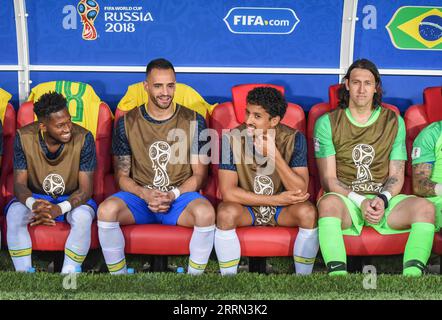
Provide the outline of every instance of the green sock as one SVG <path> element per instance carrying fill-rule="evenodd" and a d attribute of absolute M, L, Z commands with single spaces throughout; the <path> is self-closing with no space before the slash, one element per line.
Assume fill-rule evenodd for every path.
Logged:
<path fill-rule="evenodd" d="M 346 253 L 341 226 L 341 219 L 333 217 L 326 217 L 318 219 L 319 241 L 322 255 L 330 275 L 343 275 L 347 274 L 346 267 Z"/>
<path fill-rule="evenodd" d="M 424 268 L 430 256 L 433 242 L 435 228 L 433 224 L 421 222 L 411 224 L 411 230 L 405 249 L 403 262 L 404 264 L 403 275 L 410 276 L 421 276 Z"/>

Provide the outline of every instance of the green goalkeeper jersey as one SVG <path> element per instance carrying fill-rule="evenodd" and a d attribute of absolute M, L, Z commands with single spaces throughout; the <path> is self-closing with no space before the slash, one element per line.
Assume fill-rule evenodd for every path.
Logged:
<path fill-rule="evenodd" d="M 431 178 L 432 181 L 438 183 L 442 183 L 442 121 L 438 121 L 431 124 L 422 130 L 416 138 L 413 144 L 412 154 L 411 152 L 412 164 L 414 165 L 422 163 L 429 163 L 433 164 L 433 168 Z"/>

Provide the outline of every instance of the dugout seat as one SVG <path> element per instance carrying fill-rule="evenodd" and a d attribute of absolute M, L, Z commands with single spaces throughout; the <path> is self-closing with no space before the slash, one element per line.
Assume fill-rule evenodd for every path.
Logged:
<path fill-rule="evenodd" d="M 16 112 L 9 100 L 11 99 L 12 95 L 4 90 L 0 88 L 0 117 L 3 129 L 3 151 L 1 167 L 0 182 L 0 186 L 1 190 L 0 195 L 0 208 L 2 213 L 5 205 L 12 197 L 12 191 L 13 187 L 11 184 L 12 181 L 8 180 L 8 176 L 13 173 L 13 148 L 16 129 Z M 3 214 L 0 214 L 0 227 L 3 227 L 5 219 Z M 2 232 L 2 243 L 5 243 L 4 239 L 6 239 L 6 233 Z"/>
<path fill-rule="evenodd" d="M 256 226 L 250 227 L 245 227 L 237 228 L 237 232 L 241 245 L 241 256 L 250 257 L 249 266 L 251 271 L 265 272 L 265 257 L 274 256 L 292 256 L 294 243 L 299 228 Z M 246 101 L 247 95 L 249 91 L 257 87 L 266 86 L 272 87 L 284 94 L 284 87 L 270 84 L 243 84 L 232 87 L 232 101 L 222 103 L 214 109 L 210 118 L 210 127 L 216 130 L 221 139 L 223 129 L 232 129 L 243 123 L 245 119 Z M 297 129 L 306 134 L 306 123 L 304 110 L 299 105 L 288 102 L 287 112 L 281 122 L 290 127 Z M 212 177 L 204 193 L 216 204 L 221 201 L 221 196 L 218 185 L 218 164 L 212 164 Z M 313 184 L 310 179 L 309 191 L 312 197 L 314 196 L 313 191 Z"/>
<path fill-rule="evenodd" d="M 105 195 L 114 190 L 109 182 L 113 183 L 113 178 L 111 172 L 111 160 L 110 153 L 113 115 L 107 104 L 101 101 L 89 84 L 66 81 L 55 81 L 40 84 L 33 88 L 30 96 L 27 102 L 23 103 L 20 107 L 17 114 L 17 129 L 35 121 L 36 117 L 33 111 L 34 103 L 43 94 L 47 92 L 56 90 L 61 93 L 67 98 L 70 113 L 72 117 L 72 121 L 85 127 L 91 131 L 95 137 L 97 164 L 94 179 L 94 189 L 93 198 L 98 204 L 104 199 Z M 40 225 L 29 228 L 33 246 L 33 250 L 42 251 L 63 251 L 70 229 L 69 223 L 61 223 L 57 222 L 56 226 L 52 227 Z M 95 221 L 92 226 L 91 249 L 95 249 L 99 247 L 98 236 L 98 230 Z M 8 185 L 13 187 L 13 177 L 11 173 L 8 178 Z M 86 117 L 90 117 L 93 121 L 86 121 Z M 83 96 L 78 96 L 83 92 Z M 78 117 L 81 113 L 82 117 Z M 9 192 L 13 192 L 12 188 Z M 96 122 L 94 125 L 94 118 Z"/>
<path fill-rule="evenodd" d="M 189 85 L 182 83 L 176 83 L 176 89 L 173 101 L 199 113 L 206 119 L 217 105 L 216 103 L 212 105 L 206 102 L 204 98 L 194 89 Z M 124 96 L 119 102 L 116 109 L 125 112 L 148 102 L 148 94 L 144 88 L 144 82 L 139 82 L 129 86 Z"/>
<path fill-rule="evenodd" d="M 393 255 L 398 255 L 403 253 L 408 239 L 409 233 L 389 235 L 380 235 L 377 231 L 370 227 L 363 227 L 362 232 L 360 236 L 344 236 L 346 251 L 348 256 L 370 256 Z M 309 162 L 312 173 L 316 178 L 316 182 L 320 183 L 316 163 L 314 156 L 313 136 L 315 123 L 318 118 L 325 113 L 335 109 L 338 105 L 338 91 L 342 84 L 336 84 L 329 87 L 329 103 L 320 103 L 312 107 L 308 116 L 308 140 Z M 382 103 L 382 106 L 390 109 L 399 114 L 400 113 L 397 107 L 390 104 Z M 323 192 L 319 183 L 316 188 L 319 188 L 318 199 L 322 196 Z M 404 187 L 402 192 L 408 193 L 411 191 Z"/>
<path fill-rule="evenodd" d="M 406 169 L 406 174 L 410 182 L 410 189 L 411 187 L 412 173 L 411 158 L 411 154 L 413 143 L 419 132 L 431 123 L 442 120 L 442 86 L 435 87 L 429 87 L 424 89 L 423 96 L 423 104 L 412 105 L 406 110 L 404 118 L 407 131 L 407 136 L 406 140 L 408 156 L 409 160 Z M 433 252 L 437 254 L 441 257 L 441 263 L 442 261 L 442 235 L 440 232 L 435 235 L 433 246 Z"/>

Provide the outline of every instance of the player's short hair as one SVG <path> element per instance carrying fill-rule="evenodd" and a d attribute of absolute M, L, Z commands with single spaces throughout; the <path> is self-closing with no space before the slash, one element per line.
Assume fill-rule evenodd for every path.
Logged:
<path fill-rule="evenodd" d="M 34 111 L 39 121 L 49 118 L 50 114 L 55 113 L 62 110 L 67 107 L 67 100 L 62 94 L 52 91 L 42 95 L 38 100 L 38 101 L 34 103 Z"/>
<path fill-rule="evenodd" d="M 382 83 L 379 71 L 374 63 L 367 59 L 359 59 L 354 62 L 349 68 L 347 72 L 342 81 L 349 80 L 350 78 L 351 71 L 356 68 L 363 69 L 370 71 L 374 75 L 375 81 L 376 91 L 373 98 L 373 102 L 372 109 L 381 104 L 383 91 L 382 88 Z M 339 98 L 339 102 L 337 106 L 343 109 L 348 107 L 349 103 L 349 92 L 343 84 L 338 92 Z"/>
<path fill-rule="evenodd" d="M 157 58 L 159 59 L 155 59 L 149 62 L 146 68 L 146 79 L 150 73 L 153 69 L 160 69 L 165 70 L 172 69 L 175 75 L 175 70 L 171 62 L 163 58 Z"/>
<path fill-rule="evenodd" d="M 279 90 L 272 87 L 257 87 L 249 91 L 246 100 L 248 104 L 258 105 L 265 109 L 269 113 L 272 118 L 278 116 L 282 119 L 284 117 L 287 107 L 287 103 L 284 97 Z"/>

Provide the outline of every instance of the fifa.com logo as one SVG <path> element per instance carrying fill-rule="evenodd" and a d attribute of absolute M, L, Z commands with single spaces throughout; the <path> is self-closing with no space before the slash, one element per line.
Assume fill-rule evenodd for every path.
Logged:
<path fill-rule="evenodd" d="M 293 9 L 289 8 L 277 8 L 255 7 L 236 7 L 231 9 L 223 19 L 230 32 L 237 34 L 291 34 L 300 20 Z"/>
<path fill-rule="evenodd" d="M 258 129 L 251 130 L 247 129 L 242 130 L 236 129 L 231 130 L 227 129 L 223 129 L 221 133 L 222 139 L 215 129 L 209 128 L 202 130 L 198 136 L 194 136 L 198 125 L 197 121 L 191 121 L 190 129 L 188 133 L 182 129 L 176 128 L 169 131 L 167 137 L 167 141 L 158 141 L 149 147 L 148 153 L 153 163 L 157 159 L 161 159 L 168 163 L 157 164 L 161 167 L 165 167 L 169 164 L 190 164 L 195 164 L 200 163 L 208 165 L 209 164 L 256 164 L 259 169 L 259 174 L 266 175 L 272 175 L 275 169 L 275 137 L 276 133 L 275 129 L 269 129 L 265 131 Z M 190 159 L 188 151 L 190 148 L 191 154 Z"/>

